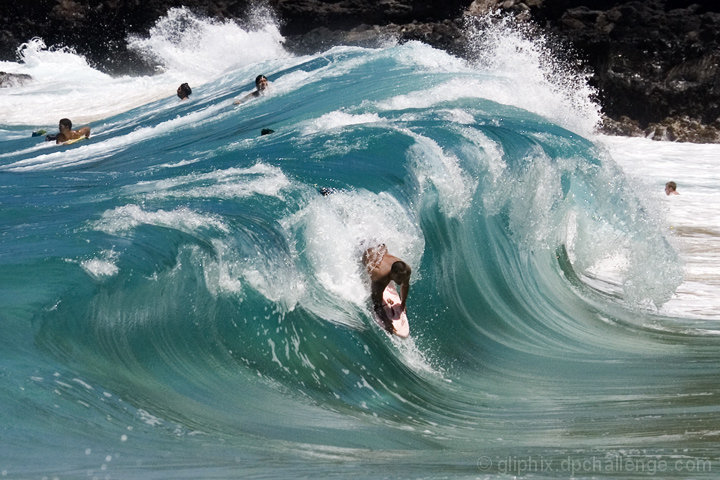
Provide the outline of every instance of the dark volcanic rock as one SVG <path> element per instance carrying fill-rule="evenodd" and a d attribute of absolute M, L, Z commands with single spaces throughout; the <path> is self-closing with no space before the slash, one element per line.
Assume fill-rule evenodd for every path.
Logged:
<path fill-rule="evenodd" d="M 457 55 L 462 55 L 465 50 L 462 22 L 460 18 L 452 20 L 446 20 L 439 22 L 419 22 L 415 21 L 405 24 L 370 25 L 362 24 L 346 30 L 330 29 L 326 27 L 318 27 L 302 34 L 285 36 L 288 41 L 286 47 L 294 53 L 303 54 L 314 52 L 331 46 L 340 44 L 369 47 L 375 47 L 383 45 L 386 41 L 393 40 L 408 41 L 417 40 Z"/>
<path fill-rule="evenodd" d="M 572 45 L 593 71 L 592 84 L 598 89 L 600 102 L 614 129 L 633 131 L 637 128 L 652 131 L 652 137 L 689 141 L 716 141 L 711 133 L 720 116 L 720 4 L 714 0 L 702 0 L 691 2 L 672 0 L 617 1 L 605 0 L 536 0 L 495 2 L 484 1 L 524 15 L 528 10 L 535 21 Z M 632 120 L 621 121 L 622 116 Z M 666 133 L 655 133 L 659 129 Z"/>
<path fill-rule="evenodd" d="M 351 29 L 363 24 L 370 25 L 379 25 L 439 22 L 448 19 L 459 17 L 472 0 L 426 0 L 422 1 L 400 0 L 386 0 L 382 1 L 372 0 L 276 0 L 269 2 L 276 10 L 285 24 L 285 33 L 292 35 L 301 34 L 319 27 L 326 27 L 333 30 Z"/>
<path fill-rule="evenodd" d="M 669 117 L 658 123 L 652 123 L 643 132 L 645 136 L 654 140 L 662 140 L 683 142 L 704 143 L 720 143 L 720 120 L 714 122 L 710 124 L 705 124 L 695 119 L 683 116 L 681 117 Z"/>

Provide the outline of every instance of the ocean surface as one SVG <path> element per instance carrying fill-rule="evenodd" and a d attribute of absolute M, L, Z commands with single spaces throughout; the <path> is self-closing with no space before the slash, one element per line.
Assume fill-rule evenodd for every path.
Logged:
<path fill-rule="evenodd" d="M 466 61 L 417 42 L 370 48 L 336 46 L 307 56 L 289 54 L 274 21 L 260 14 L 242 24 L 197 17 L 182 9 L 170 11 L 148 35 L 127 41 L 158 65 L 155 76 L 109 77 L 69 49 L 47 49 L 38 38 L 20 48 L 18 62 L 0 62 L 0 70 L 33 75 L 35 82 L 0 92 L 0 479 L 460 478 L 717 478 L 720 469 L 720 146 L 676 144 L 600 136 L 593 132 L 600 115 L 584 77 L 563 66 L 539 39 L 531 40 L 510 22 L 467 28 L 474 59 Z M 408 307 L 411 335 L 406 341 L 388 335 L 372 321 L 367 276 L 359 259 L 365 248 L 381 243 L 413 267 Z M 59 146 L 30 134 L 40 129 L 55 132 L 60 117 L 93 128 L 90 140 Z M 270 80 L 268 93 L 238 106 L 232 101 L 252 91 L 258 73 Z M 194 88 L 189 101 L 180 102 L 174 92 L 182 81 Z M 680 196 L 664 196 L 664 183 L 676 180 Z"/>

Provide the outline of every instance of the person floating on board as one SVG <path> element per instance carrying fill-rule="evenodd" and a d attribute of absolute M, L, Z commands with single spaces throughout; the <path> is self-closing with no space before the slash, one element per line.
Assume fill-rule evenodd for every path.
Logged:
<path fill-rule="evenodd" d="M 178 87 L 177 91 L 177 95 L 180 99 L 182 101 L 189 99 L 189 97 L 192 93 L 192 89 L 190 87 L 188 83 L 183 83 Z"/>
<path fill-rule="evenodd" d="M 678 195 L 680 194 L 676 191 L 677 187 L 677 186 L 676 182 L 672 181 L 670 181 L 666 183 L 665 187 L 665 191 L 666 195 L 670 196 L 671 195 Z"/>
<path fill-rule="evenodd" d="M 74 140 L 78 139 L 82 137 L 89 138 L 90 134 L 90 127 L 86 126 L 74 131 L 72 129 L 72 123 L 68 118 L 64 118 L 59 121 L 59 134 L 55 138 L 56 143 L 59 144 L 70 140 Z"/>
<path fill-rule="evenodd" d="M 409 292 L 411 269 L 408 264 L 389 253 L 384 243 L 368 249 L 363 253 L 362 260 L 370 276 L 371 282 L 371 297 L 373 304 L 373 309 L 383 323 L 387 332 L 394 333 L 394 328 L 392 322 L 383 308 L 383 293 L 392 280 L 400 286 L 401 311 L 406 311 L 406 300 Z"/>
<path fill-rule="evenodd" d="M 240 99 L 235 100 L 233 103 L 236 105 L 243 103 L 253 98 L 259 97 L 259 96 L 264 94 L 268 87 L 269 83 L 267 79 L 264 75 L 258 75 L 255 80 L 256 87 L 256 91 L 250 93 Z"/>

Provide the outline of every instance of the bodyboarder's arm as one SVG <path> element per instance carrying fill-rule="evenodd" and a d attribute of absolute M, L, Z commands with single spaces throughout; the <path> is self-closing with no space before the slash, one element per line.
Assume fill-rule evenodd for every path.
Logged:
<path fill-rule="evenodd" d="M 406 310 L 406 300 L 410 289 L 409 280 L 406 280 L 401 286 L 401 290 L 400 295 L 402 312 Z"/>

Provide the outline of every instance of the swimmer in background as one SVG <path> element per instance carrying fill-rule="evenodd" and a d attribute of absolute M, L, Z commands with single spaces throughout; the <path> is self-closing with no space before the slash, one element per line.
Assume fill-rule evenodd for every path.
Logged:
<path fill-rule="evenodd" d="M 678 195 L 680 194 L 676 191 L 677 187 L 677 185 L 674 181 L 670 181 L 666 183 L 665 188 L 665 192 L 667 196 L 674 195 Z"/>
<path fill-rule="evenodd" d="M 263 75 L 258 75 L 255 80 L 256 87 L 256 91 L 250 93 L 240 99 L 235 100 L 233 103 L 235 105 L 241 104 L 251 99 L 264 95 L 269 85 L 267 78 Z"/>
<path fill-rule="evenodd" d="M 59 144 L 70 140 L 74 140 L 82 137 L 89 138 L 90 134 L 90 127 L 86 126 L 74 131 L 72 129 L 72 123 L 68 118 L 64 118 L 59 121 L 59 132 L 55 139 L 56 143 Z"/>
<path fill-rule="evenodd" d="M 182 101 L 189 99 L 189 97 L 192 93 L 192 89 L 190 87 L 188 83 L 183 83 L 178 87 L 177 91 L 177 95 L 180 99 Z"/>
<path fill-rule="evenodd" d="M 383 307 L 383 293 L 392 280 L 400 286 L 399 291 L 401 311 L 406 311 L 406 301 L 410 286 L 409 281 L 412 270 L 408 264 L 389 253 L 384 243 L 376 247 L 371 247 L 363 253 L 362 260 L 371 278 L 371 297 L 373 304 L 373 309 L 383 323 L 387 332 L 394 333 L 394 328 Z"/>

